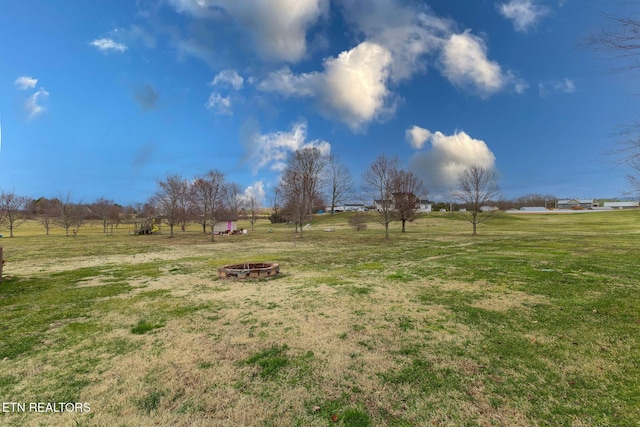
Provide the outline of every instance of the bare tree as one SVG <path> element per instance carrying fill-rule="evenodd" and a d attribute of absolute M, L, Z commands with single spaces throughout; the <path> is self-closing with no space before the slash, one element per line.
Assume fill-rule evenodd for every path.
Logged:
<path fill-rule="evenodd" d="M 107 225 L 109 221 L 113 221 L 117 220 L 119 213 L 118 211 L 114 209 L 114 204 L 113 200 L 106 199 L 101 197 L 89 206 L 90 211 L 95 215 L 102 221 L 103 227 L 103 232 L 107 234 Z"/>
<path fill-rule="evenodd" d="M 373 198 L 379 223 L 385 227 L 385 240 L 389 240 L 389 224 L 396 219 L 396 213 L 393 200 L 394 186 L 394 180 L 398 172 L 397 157 L 388 157 L 382 154 L 372 163 L 364 173 L 362 177 L 364 191 Z"/>
<path fill-rule="evenodd" d="M 601 29 L 601 31 L 588 35 L 585 40 L 585 45 L 597 51 L 603 52 L 609 55 L 615 60 L 622 60 L 622 64 L 614 70 L 622 71 L 640 68 L 640 63 L 637 62 L 637 58 L 640 53 L 640 21 L 632 16 L 616 16 L 601 11 L 600 15 L 606 19 L 612 25 Z M 628 0 L 626 3 L 633 5 L 639 4 L 639 2 L 634 0 Z"/>
<path fill-rule="evenodd" d="M 453 191 L 453 196 L 465 209 L 462 214 L 473 226 L 473 236 L 477 236 L 477 225 L 487 220 L 495 215 L 499 211 L 488 204 L 500 198 L 500 190 L 497 176 L 494 170 L 485 168 L 478 165 L 474 165 L 467 168 L 458 176 L 457 189 Z"/>
<path fill-rule="evenodd" d="M 240 186 L 237 184 L 232 182 L 226 184 L 224 190 L 225 197 L 226 201 L 226 207 L 230 215 L 234 216 L 234 217 L 238 216 L 240 210 L 242 206 L 242 195 Z"/>
<path fill-rule="evenodd" d="M 13 237 L 13 230 L 27 220 L 24 217 L 23 211 L 29 200 L 25 197 L 16 195 L 14 192 L 3 192 L 0 195 L 0 224 L 9 229 L 10 237 Z"/>
<path fill-rule="evenodd" d="M 58 204 L 54 201 L 42 197 L 36 200 L 33 200 L 30 204 L 30 211 L 44 227 L 47 235 L 49 235 L 50 228 L 57 213 L 56 209 Z"/>
<path fill-rule="evenodd" d="M 65 196 L 55 199 L 54 198 L 55 208 L 57 214 L 55 222 L 65 229 L 65 236 L 69 237 L 69 230 L 72 228 L 75 235 L 86 219 L 87 210 L 85 205 L 73 201 L 71 192 L 68 192 Z"/>
<path fill-rule="evenodd" d="M 640 195 L 640 175 L 635 176 L 631 175 L 628 178 L 633 193 Z"/>
<path fill-rule="evenodd" d="M 393 196 L 394 206 L 397 217 L 402 222 L 402 232 L 405 232 L 405 222 L 412 221 L 416 218 L 420 205 L 421 198 L 426 196 L 427 191 L 422 181 L 414 173 L 402 170 L 396 172 L 393 181 Z"/>
<path fill-rule="evenodd" d="M 558 199 L 556 196 L 548 194 L 545 195 L 541 194 L 531 193 L 524 196 L 518 197 L 515 201 L 515 205 L 520 208 L 523 207 L 547 207 L 549 204 Z"/>
<path fill-rule="evenodd" d="M 216 170 L 212 170 L 202 177 L 196 178 L 192 185 L 194 200 L 202 221 L 203 230 L 206 234 L 206 227 L 208 223 L 211 231 L 211 241 L 215 241 L 215 237 L 214 229 L 217 222 L 217 217 L 220 209 L 223 204 L 225 193 L 225 178 L 222 172 Z"/>
<path fill-rule="evenodd" d="M 187 213 L 185 209 L 186 205 L 185 200 L 188 199 L 188 182 L 178 175 L 170 175 L 163 181 L 158 181 L 159 190 L 155 196 L 155 202 L 159 211 L 160 211 L 166 224 L 170 226 L 170 237 L 174 236 L 173 230 L 176 225 L 184 224 Z"/>
<path fill-rule="evenodd" d="M 338 157 L 332 155 L 329 159 L 327 170 L 328 175 L 327 179 L 329 186 L 330 214 L 333 215 L 335 208 L 339 203 L 343 203 L 345 198 L 353 191 L 353 181 L 352 176 L 348 168 L 342 163 L 340 161 Z"/>
<path fill-rule="evenodd" d="M 316 147 L 307 147 L 296 151 L 290 154 L 286 167 L 281 180 L 281 186 L 286 208 L 292 216 L 292 220 L 296 226 L 296 232 L 298 229 L 302 232 L 303 223 L 313 212 L 314 208 L 321 199 L 320 191 L 322 183 L 322 174 L 327 164 L 327 159 Z"/>
<path fill-rule="evenodd" d="M 363 212 L 356 212 L 350 217 L 349 222 L 355 231 L 360 231 L 366 229 L 367 224 L 366 223 L 366 218 Z"/>
<path fill-rule="evenodd" d="M 259 198 L 254 194 L 252 193 L 247 195 L 244 201 L 244 205 L 248 212 L 248 218 L 251 225 L 251 230 L 254 230 L 254 225 L 258 219 L 258 213 L 261 207 Z"/>
<path fill-rule="evenodd" d="M 598 32 L 590 35 L 584 41 L 584 45 L 598 51 L 603 52 L 610 56 L 612 60 L 619 61 L 620 65 L 613 67 L 614 71 L 634 71 L 640 68 L 640 62 L 638 58 L 640 54 L 640 20 L 634 17 L 637 13 L 637 7 L 640 3 L 636 0 L 621 0 L 618 4 L 627 4 L 633 13 L 615 16 L 601 11 L 601 15 L 610 25 Z M 628 178 L 633 193 L 640 195 L 640 121 L 624 125 L 618 134 L 619 140 L 619 147 L 613 152 L 619 158 L 620 162 L 628 165 L 632 171 Z"/>
<path fill-rule="evenodd" d="M 283 222 L 287 221 L 283 219 L 281 202 L 282 194 L 282 188 L 279 186 L 275 186 L 273 192 L 273 196 L 271 200 L 271 207 L 273 212 L 269 219 L 271 223 L 277 223 Z"/>

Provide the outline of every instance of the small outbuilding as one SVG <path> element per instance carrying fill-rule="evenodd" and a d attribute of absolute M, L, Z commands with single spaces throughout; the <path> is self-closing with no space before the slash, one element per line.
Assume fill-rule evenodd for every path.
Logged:
<path fill-rule="evenodd" d="M 220 220 L 215 224 L 213 232 L 216 233 L 221 233 L 232 232 L 237 230 L 237 219 L 229 219 L 227 220 Z"/>
<path fill-rule="evenodd" d="M 616 209 L 636 209 L 640 208 L 640 202 L 636 201 L 616 201 L 614 202 L 605 202 L 604 205 L 605 208 Z"/>

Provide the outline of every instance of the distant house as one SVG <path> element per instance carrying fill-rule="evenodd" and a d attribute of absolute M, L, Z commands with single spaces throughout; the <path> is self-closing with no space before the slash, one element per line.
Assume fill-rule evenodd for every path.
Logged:
<path fill-rule="evenodd" d="M 595 202 L 594 199 L 566 199 L 564 200 L 558 200 L 556 204 L 557 209 L 592 209 L 598 207 L 598 203 Z"/>
<path fill-rule="evenodd" d="M 427 200 L 419 199 L 416 196 L 410 195 L 415 198 L 415 210 L 418 212 L 432 212 L 432 203 Z M 394 209 L 394 201 L 390 200 L 374 200 L 373 207 L 376 211 L 380 211 L 386 206 L 391 209 Z"/>
<path fill-rule="evenodd" d="M 431 203 L 427 200 L 421 200 L 420 199 L 419 204 L 418 212 L 432 212 L 432 203 Z"/>
<path fill-rule="evenodd" d="M 640 208 L 640 202 L 636 201 L 617 201 L 615 202 L 605 202 L 604 205 L 605 208 L 616 209 L 636 209 Z"/>
<path fill-rule="evenodd" d="M 388 200 L 374 200 L 373 205 L 374 210 L 379 211 L 381 211 L 386 208 L 393 208 L 393 202 Z"/>

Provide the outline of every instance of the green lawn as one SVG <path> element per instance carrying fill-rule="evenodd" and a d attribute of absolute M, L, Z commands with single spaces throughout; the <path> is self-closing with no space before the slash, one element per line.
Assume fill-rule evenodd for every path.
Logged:
<path fill-rule="evenodd" d="M 125 224 L 106 237 L 98 224 L 82 226 L 77 237 L 67 237 L 57 228 L 48 237 L 35 221 L 17 227 L 14 238 L 0 238 L 6 261 L 0 292 L 0 395 L 3 401 L 0 426 L 137 426 L 146 425 L 385 426 L 636 426 L 640 417 L 640 211 L 553 215 L 535 214 L 503 215 L 478 227 L 479 236 L 471 237 L 471 225 L 452 213 L 425 214 L 400 234 L 398 223 L 392 223 L 390 242 L 385 242 L 383 228 L 371 221 L 365 231 L 355 232 L 348 225 L 349 214 L 316 216 L 301 238 L 287 225 L 259 222 L 248 236 L 219 237 L 212 244 L 196 225 L 170 239 L 167 235 L 131 236 Z M 228 263 L 278 261 L 282 274 L 274 279 L 241 283 L 217 280 L 216 269 Z M 30 403 L 86 403 L 82 412 L 30 412 Z M 25 412 L 17 411 L 9 402 L 25 404 Z"/>

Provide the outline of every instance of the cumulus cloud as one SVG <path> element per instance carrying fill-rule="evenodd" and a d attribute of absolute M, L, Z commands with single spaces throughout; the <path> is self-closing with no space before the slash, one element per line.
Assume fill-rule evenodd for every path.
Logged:
<path fill-rule="evenodd" d="M 473 165 L 479 165 L 488 169 L 495 169 L 495 156 L 484 141 L 473 138 L 463 131 L 457 131 L 451 135 L 446 135 L 439 131 L 433 132 L 428 131 L 430 136 L 426 139 L 430 142 L 430 147 L 424 150 L 419 151 L 410 158 L 409 168 L 422 179 L 432 195 L 441 196 L 446 195 L 449 190 L 455 187 L 459 174 L 466 168 Z"/>
<path fill-rule="evenodd" d="M 210 84 L 210 86 L 229 86 L 235 90 L 239 90 L 243 87 L 244 79 L 234 70 L 227 69 L 222 71 L 216 75 Z"/>
<path fill-rule="evenodd" d="M 441 59 L 444 75 L 455 85 L 461 87 L 474 86 L 481 94 L 490 94 L 501 89 L 504 85 L 502 72 L 500 66 L 495 62 L 488 60 L 486 54 L 487 49 L 483 40 L 467 31 L 461 34 L 452 34 L 444 47 Z"/>
<path fill-rule="evenodd" d="M 280 131 L 264 135 L 256 132 L 249 136 L 248 141 L 245 141 L 249 161 L 252 165 L 252 169 L 254 174 L 263 168 L 268 167 L 274 171 L 282 171 L 286 166 L 286 160 L 289 154 L 299 149 L 310 147 L 315 147 L 324 155 L 330 155 L 331 146 L 328 142 L 321 140 L 317 140 L 307 141 L 307 124 L 304 122 L 296 122 L 288 132 Z"/>
<path fill-rule="evenodd" d="M 319 99 L 323 110 L 325 114 L 343 121 L 355 132 L 388 109 L 394 108 L 386 102 L 389 98 L 390 93 L 386 84 L 389 77 L 389 67 L 392 60 L 390 52 L 382 46 L 368 42 L 363 42 L 350 51 L 343 52 L 337 57 L 325 61 L 325 72 L 319 80 Z"/>
<path fill-rule="evenodd" d="M 389 104 L 390 94 L 387 84 L 389 77 L 389 68 L 392 61 L 390 52 L 380 45 L 369 42 L 362 42 L 351 50 L 342 52 L 336 57 L 326 59 L 324 63 L 324 71 L 295 75 L 287 68 L 273 73 L 257 86 L 264 91 L 276 91 L 288 96 L 314 97 L 324 115 L 344 122 L 354 131 L 362 130 L 368 123 L 388 111 L 393 110 L 394 106 Z"/>
<path fill-rule="evenodd" d="M 342 0 L 341 7 L 345 18 L 363 41 L 351 49 L 324 60 L 323 70 L 296 74 L 287 66 L 271 73 L 257 85 L 260 90 L 280 93 L 285 96 L 307 97 L 313 99 L 324 116 L 345 123 L 355 132 L 363 131 L 370 122 L 384 118 L 395 111 L 397 98 L 394 92 L 394 86 L 426 70 L 429 59 L 438 64 L 438 70 L 456 86 L 485 98 L 503 90 L 511 89 L 520 94 L 527 88 L 526 82 L 516 78 L 512 72 L 503 70 L 497 62 L 488 59 L 486 45 L 481 38 L 472 34 L 470 30 L 459 33 L 454 32 L 455 22 L 435 16 L 427 6 L 386 0 Z"/>
<path fill-rule="evenodd" d="M 243 193 L 240 197 L 243 202 L 248 203 L 253 197 L 257 201 L 259 205 L 263 205 L 266 198 L 266 193 L 264 188 L 264 184 L 262 180 L 256 182 L 252 185 L 247 186 Z"/>
<path fill-rule="evenodd" d="M 575 84 L 573 80 L 566 78 L 562 79 L 552 80 L 539 83 L 538 87 L 539 89 L 539 95 L 544 98 L 554 93 L 558 93 L 569 94 L 574 93 L 576 90 Z"/>
<path fill-rule="evenodd" d="M 451 32 L 452 22 L 434 15 L 426 6 L 410 5 L 396 1 L 382 0 L 343 0 L 342 5 L 346 19 L 369 41 L 382 46 L 390 52 L 392 59 L 390 70 L 390 78 L 394 83 L 411 77 L 417 72 L 426 70 L 426 55 L 435 52 L 441 47 L 446 36 Z"/>
<path fill-rule="evenodd" d="M 105 52 L 115 51 L 116 52 L 124 52 L 129 48 L 125 44 L 119 43 L 112 39 L 108 38 L 102 38 L 93 40 L 89 44 L 95 47 L 99 50 Z"/>
<path fill-rule="evenodd" d="M 537 4 L 532 0 L 511 0 L 506 3 L 497 5 L 497 8 L 500 14 L 506 18 L 512 21 L 515 29 L 520 32 L 526 32 L 530 29 L 536 26 L 540 19 L 549 13 L 549 8 Z"/>
<path fill-rule="evenodd" d="M 21 90 L 25 90 L 34 88 L 37 85 L 38 79 L 28 76 L 20 76 L 15 80 L 14 85 L 15 85 Z"/>
<path fill-rule="evenodd" d="M 26 111 L 30 120 L 40 115 L 46 111 L 45 107 L 40 104 L 50 95 L 47 91 L 41 88 L 28 98 L 24 105 Z"/>
<path fill-rule="evenodd" d="M 473 92 L 482 97 L 488 97 L 508 87 L 513 87 L 518 94 L 526 88 L 526 84 L 515 77 L 512 73 L 504 72 L 497 62 L 489 60 L 487 56 L 487 49 L 485 41 L 468 30 L 460 34 L 452 34 L 445 44 L 440 58 L 442 73 L 454 85 Z"/>
<path fill-rule="evenodd" d="M 413 148 L 418 149 L 422 148 L 426 142 L 431 136 L 431 132 L 427 129 L 415 125 L 406 130 L 405 133 L 406 138 L 409 142 Z"/>
<path fill-rule="evenodd" d="M 251 2 L 242 2 L 234 0 L 168 0 L 178 12 L 206 19 L 233 20 L 242 35 L 247 35 L 250 39 L 250 44 L 263 59 L 270 60 L 284 61 L 293 63 L 302 59 L 306 54 L 307 47 L 306 34 L 307 30 L 326 14 L 328 9 L 328 0 L 255 0 Z"/>

